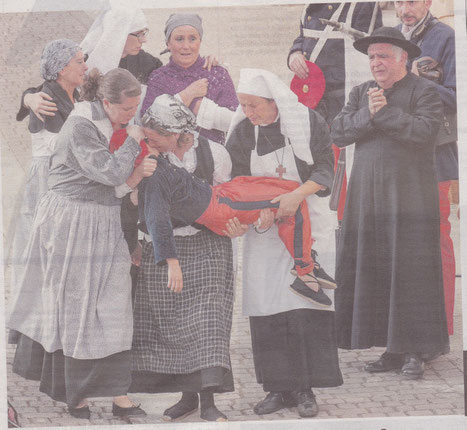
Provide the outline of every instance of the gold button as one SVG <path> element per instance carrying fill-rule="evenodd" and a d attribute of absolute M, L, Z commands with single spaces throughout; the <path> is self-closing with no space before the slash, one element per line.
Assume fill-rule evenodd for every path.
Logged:
<path fill-rule="evenodd" d="M 311 21 L 312 17 L 310 16 L 308 16 L 307 19 L 307 21 Z"/>
<path fill-rule="evenodd" d="M 329 10 L 332 10 L 333 9 L 333 5 L 329 4 L 328 7 Z"/>
<path fill-rule="evenodd" d="M 304 93 L 308 93 L 309 89 L 309 86 L 305 84 L 302 89 Z"/>

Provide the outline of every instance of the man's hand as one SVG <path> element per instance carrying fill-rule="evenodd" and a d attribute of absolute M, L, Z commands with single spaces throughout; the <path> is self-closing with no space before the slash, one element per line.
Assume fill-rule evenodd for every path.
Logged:
<path fill-rule="evenodd" d="M 167 258 L 168 270 L 168 282 L 167 287 L 172 291 L 176 293 L 180 293 L 183 287 L 183 275 L 180 267 L 179 260 L 175 258 Z"/>
<path fill-rule="evenodd" d="M 304 55 L 299 51 L 295 51 L 290 55 L 289 60 L 289 67 L 299 78 L 304 79 L 308 77 L 308 68 L 306 64 Z"/>
<path fill-rule="evenodd" d="M 31 94 L 26 94 L 23 102 L 24 106 L 32 110 L 32 111 L 41 121 L 45 121 L 43 116 L 54 116 L 57 109 L 56 105 L 53 101 L 52 97 L 46 93 L 41 91 L 37 93 Z"/>
<path fill-rule="evenodd" d="M 234 217 L 234 218 L 229 220 L 226 224 L 226 227 L 224 231 L 223 229 L 223 233 L 231 239 L 242 236 L 245 234 L 248 229 L 248 225 L 244 224 L 241 224 L 238 218 Z"/>
<path fill-rule="evenodd" d="M 380 109 L 386 105 L 387 105 L 387 101 L 385 96 L 384 95 L 384 89 L 372 88 L 370 88 L 367 93 L 369 98 L 369 108 L 371 117 L 373 117 Z"/>

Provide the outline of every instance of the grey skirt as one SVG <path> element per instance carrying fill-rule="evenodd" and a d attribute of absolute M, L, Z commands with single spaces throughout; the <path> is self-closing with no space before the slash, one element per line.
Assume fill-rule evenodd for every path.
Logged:
<path fill-rule="evenodd" d="M 30 167 L 21 189 L 12 219 L 11 230 L 11 238 L 6 242 L 12 244 L 10 249 L 9 260 L 11 267 L 11 287 L 13 291 L 16 288 L 22 272 L 24 268 L 26 256 L 25 251 L 31 232 L 34 217 L 37 206 L 40 199 L 48 190 L 47 184 L 49 167 L 49 157 L 45 156 L 32 158 Z"/>
<path fill-rule="evenodd" d="M 16 291 L 12 294 L 9 327 L 22 333 L 42 345 L 47 352 L 62 350 L 65 356 L 78 359 L 99 359 L 131 348 L 133 325 L 131 299 L 130 256 L 122 232 L 120 220 L 120 206 L 105 206 L 94 202 L 71 199 L 50 191 L 39 202 L 26 251 L 25 267 Z"/>

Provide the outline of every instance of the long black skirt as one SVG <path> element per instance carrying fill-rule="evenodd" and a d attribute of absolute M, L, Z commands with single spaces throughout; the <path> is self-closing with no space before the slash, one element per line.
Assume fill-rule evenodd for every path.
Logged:
<path fill-rule="evenodd" d="M 266 392 L 273 391 L 303 391 L 316 387 L 332 387 L 341 385 L 343 381 L 339 366 L 334 317 L 333 312 L 304 309 L 299 309 L 268 316 L 250 317 L 250 322 L 254 362 L 257 380 Z"/>
<path fill-rule="evenodd" d="M 201 370 L 188 374 L 167 374 L 148 371 L 132 371 L 132 383 L 128 392 L 149 393 L 187 392 L 199 392 L 208 389 L 215 393 L 232 392 L 234 388 L 233 376 L 231 371 L 219 366 Z"/>
<path fill-rule="evenodd" d="M 131 382 L 131 351 L 120 352 L 100 359 L 76 359 L 64 356 L 61 350 L 50 353 L 44 350 L 43 346 L 24 335 L 20 334 L 16 336 L 17 346 L 13 364 L 13 372 L 27 379 L 40 381 L 39 390 L 46 394 L 54 400 L 67 403 L 69 407 L 76 407 L 83 398 L 94 397 L 109 397 L 126 395 Z"/>

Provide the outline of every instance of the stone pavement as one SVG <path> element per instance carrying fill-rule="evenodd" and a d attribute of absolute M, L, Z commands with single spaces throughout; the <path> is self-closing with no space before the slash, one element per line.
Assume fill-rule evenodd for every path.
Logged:
<path fill-rule="evenodd" d="M 451 352 L 428 365 L 422 381 L 407 381 L 395 373 L 372 375 L 363 372 L 363 363 L 378 357 L 382 350 L 377 348 L 361 351 L 340 351 L 341 368 L 344 375 L 344 386 L 315 390 L 320 408 L 319 418 L 392 417 L 426 415 L 464 415 L 461 319 L 461 302 L 460 281 L 458 277 L 455 319 L 455 334 L 451 338 Z M 52 12 L 54 13 L 12 14 L 0 16 L 0 25 L 3 37 L 0 47 L 1 63 L 1 75 L 5 83 L 2 96 L 3 104 L 0 113 L 4 228 L 5 252 L 7 252 L 16 197 L 30 158 L 30 147 L 26 123 L 16 123 L 14 116 L 19 104 L 19 95 L 23 89 L 38 82 L 38 59 L 42 48 L 48 40 L 65 36 L 80 41 L 95 16 L 95 12 Z M 233 79 L 237 79 L 240 66 L 264 67 L 273 70 L 285 79 L 291 79 L 285 65 L 285 58 L 290 44 L 296 34 L 302 6 L 284 6 L 279 9 L 274 7 L 226 8 L 221 11 L 207 8 L 202 11 L 206 31 L 202 52 L 212 52 L 220 56 L 228 63 Z M 216 396 L 216 403 L 231 421 L 262 420 L 288 420 L 297 418 L 296 408 L 286 409 L 264 417 L 255 416 L 251 408 L 266 395 L 256 381 L 253 364 L 248 319 L 241 315 L 241 285 L 237 281 L 237 288 L 231 346 L 231 354 L 236 391 Z M 38 383 L 25 380 L 11 373 L 11 364 L 15 349 L 10 345 L 7 349 L 7 384 L 8 396 L 18 410 L 22 425 L 30 427 L 118 424 L 125 424 L 122 420 L 112 418 L 111 399 L 98 399 L 91 401 L 92 421 L 72 419 L 66 412 L 63 404 L 52 401 L 38 391 Z M 178 400 L 179 394 L 132 395 L 149 414 L 145 419 L 132 419 L 133 423 L 162 423 L 161 416 L 164 409 Z M 151 29 L 151 41 L 146 50 L 159 53 L 162 45 L 161 28 L 169 12 L 147 11 Z M 456 216 L 452 216 L 453 228 L 452 236 L 458 253 L 459 224 Z M 258 44 L 250 47 L 240 36 L 257 36 Z M 197 412 L 181 422 L 201 422 Z M 278 28 L 272 41 L 265 28 Z M 221 35 L 216 40 L 214 28 Z M 458 207 L 452 206 L 452 213 L 456 213 Z M 5 289 L 8 297 L 9 286 L 6 282 Z M 220 29 L 229 30 L 221 34 Z"/>

